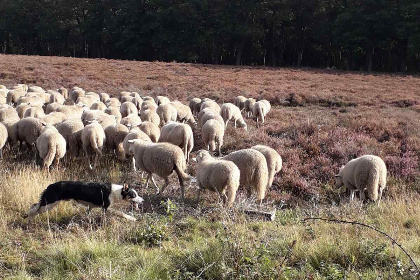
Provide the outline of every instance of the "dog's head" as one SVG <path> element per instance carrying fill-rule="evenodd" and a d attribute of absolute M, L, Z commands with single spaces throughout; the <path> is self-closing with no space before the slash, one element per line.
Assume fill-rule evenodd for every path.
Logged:
<path fill-rule="evenodd" d="M 135 205 L 136 209 L 138 209 L 138 205 L 141 204 L 144 200 L 143 198 L 139 196 L 135 190 L 131 187 L 130 187 L 126 184 L 124 184 L 121 193 L 122 199 L 128 201 L 134 205 Z"/>

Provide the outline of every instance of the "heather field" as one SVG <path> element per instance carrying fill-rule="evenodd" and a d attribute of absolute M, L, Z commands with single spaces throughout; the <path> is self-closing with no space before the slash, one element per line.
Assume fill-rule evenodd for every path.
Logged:
<path fill-rule="evenodd" d="M 187 189 L 185 203 L 181 202 L 176 176 L 171 177 L 170 187 L 161 195 L 154 195 L 153 189 L 141 188 L 142 178 L 132 172 L 128 163 L 118 161 L 108 153 L 103 159 L 98 172 L 88 171 L 85 158 L 66 159 L 60 171 L 44 172 L 26 155 L 19 155 L 6 147 L 0 168 L 0 276 L 10 279 L 417 279 L 420 275 L 409 259 L 397 246 L 375 231 L 353 225 L 334 224 L 317 221 L 301 222 L 305 217 L 320 217 L 365 223 L 389 234 L 404 247 L 416 263 L 420 265 L 420 76 L 371 74 L 329 70 L 216 66 L 175 63 L 79 59 L 55 57 L 13 56 L 0 55 L 0 83 L 9 87 L 18 83 L 41 86 L 45 89 L 79 86 L 89 91 L 104 92 L 115 95 L 124 90 L 136 91 L 143 95 L 162 95 L 185 102 L 194 97 L 209 97 L 220 103 L 231 102 L 239 95 L 270 100 L 273 107 L 263 125 L 257 129 L 253 120 L 247 119 L 248 131 L 228 127 L 222 154 L 263 143 L 277 150 L 283 158 L 283 169 L 275 178 L 274 183 L 260 209 L 268 211 L 277 209 L 276 220 L 271 222 L 243 213 L 244 207 L 258 207 L 240 191 L 233 209 L 224 209 L 214 193 L 205 192 L 198 207 L 194 202 L 197 192 L 193 182 Z M 145 202 L 140 212 L 121 205 L 121 209 L 136 216 L 138 221 L 133 223 L 111 216 L 103 216 L 99 210 L 87 214 L 84 207 L 68 202 L 29 223 L 22 218 L 24 214 L 48 184 L 62 179 L 125 182 L 136 185 Z M 362 204 L 357 200 L 350 203 L 346 190 L 334 188 L 334 176 L 341 165 L 362 154 L 373 154 L 383 157 L 388 169 L 388 183 L 381 204 Z M 203 147 L 199 129 L 195 129 L 195 152 Z M 195 175 L 195 167 L 192 162 L 188 167 L 188 173 Z"/>

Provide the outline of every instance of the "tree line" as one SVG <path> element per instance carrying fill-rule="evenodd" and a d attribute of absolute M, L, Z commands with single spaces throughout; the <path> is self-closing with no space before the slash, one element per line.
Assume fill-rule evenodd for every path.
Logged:
<path fill-rule="evenodd" d="M 118 0 L 0 0 L 0 43 L 2 52 L 8 54 L 48 55 L 100 58 L 171 61 L 212 64 L 281 66 L 331 68 L 350 70 L 401 72 L 418 72 L 420 68 L 420 2 L 416 0 Z"/>

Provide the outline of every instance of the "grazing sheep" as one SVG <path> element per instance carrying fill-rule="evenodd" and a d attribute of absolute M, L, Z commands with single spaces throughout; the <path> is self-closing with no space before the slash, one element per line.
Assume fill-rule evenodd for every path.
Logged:
<path fill-rule="evenodd" d="M 383 191 L 386 186 L 387 169 L 385 163 L 380 157 L 372 155 L 365 155 L 349 161 L 346 165 L 341 167 L 337 176 L 336 174 L 336 187 L 339 188 L 343 186 L 350 189 L 351 194 L 349 199 L 353 200 L 354 198 L 355 191 L 359 191 L 360 200 L 364 202 L 365 195 L 364 191 L 367 190 L 368 198 L 372 201 L 378 201 L 378 206 L 381 199 Z"/>
<path fill-rule="evenodd" d="M 106 141 L 106 136 L 103 128 L 98 122 L 94 121 L 93 122 L 84 127 L 81 133 L 81 138 L 83 149 L 88 158 L 89 167 L 92 169 L 96 168 L 99 158 L 102 157 L 102 150 L 104 145 Z M 91 163 L 94 156 L 93 162 L 94 162 L 93 168 Z"/>
<path fill-rule="evenodd" d="M 21 104 L 29 104 L 32 106 L 43 107 L 44 103 L 44 101 L 41 97 L 37 96 L 23 96 L 19 98 L 16 103 L 17 106 Z"/>
<path fill-rule="evenodd" d="M 62 107 L 62 104 L 54 102 L 55 103 L 52 103 L 48 104 L 45 108 L 45 113 L 48 114 L 52 112 L 55 112 L 61 105 Z"/>
<path fill-rule="evenodd" d="M 67 117 L 64 113 L 58 112 L 51 112 L 53 113 L 48 114 L 41 118 L 42 122 L 43 122 L 47 124 L 54 125 L 60 123 L 66 119 L 67 119 Z"/>
<path fill-rule="evenodd" d="M 14 108 L 7 105 L 4 105 L 0 110 L 0 122 L 6 127 L 8 135 L 9 141 L 12 145 L 13 144 L 17 142 L 17 123 L 20 119 L 15 109 Z"/>
<path fill-rule="evenodd" d="M 139 129 L 149 136 L 150 140 L 155 143 L 159 141 L 161 131 L 160 133 L 160 131 L 159 127 L 154 123 L 147 121 L 140 123 Z"/>
<path fill-rule="evenodd" d="M 141 105 L 140 114 L 147 110 L 156 110 L 158 106 L 157 105 L 153 99 L 144 99 Z"/>
<path fill-rule="evenodd" d="M 27 91 L 29 92 L 33 92 L 42 93 L 46 91 L 41 87 L 37 86 L 36 86 L 30 86 Z"/>
<path fill-rule="evenodd" d="M 156 111 L 160 119 L 160 126 L 162 127 L 168 123 L 172 121 L 175 122 L 177 119 L 177 109 L 171 104 L 161 104 L 163 105 L 159 105 Z"/>
<path fill-rule="evenodd" d="M 216 143 L 219 156 L 221 155 L 221 148 L 223 145 L 223 141 L 225 130 L 224 125 L 220 123 L 220 122 L 214 119 L 210 119 L 203 125 L 202 130 L 202 140 L 207 149 L 208 150 L 213 153 L 216 149 Z"/>
<path fill-rule="evenodd" d="M 46 115 L 45 114 L 42 108 L 38 107 L 31 107 L 26 110 L 23 116 L 25 118 L 31 117 L 38 118 L 42 118 Z"/>
<path fill-rule="evenodd" d="M 100 95 L 95 92 L 89 92 L 84 95 L 87 97 L 88 97 L 94 101 L 92 102 L 99 102 L 100 100 Z"/>
<path fill-rule="evenodd" d="M 169 98 L 164 96 L 157 96 L 155 101 L 158 106 L 166 104 L 169 104 L 171 102 Z"/>
<path fill-rule="evenodd" d="M 237 124 L 238 121 L 239 123 L 239 127 L 245 129 L 243 130 L 247 130 L 247 125 L 244 120 L 240 110 L 238 107 L 231 103 L 226 103 L 222 105 L 221 110 L 221 115 L 223 119 L 225 122 L 225 127 L 227 127 L 229 120 L 233 119 L 235 128 L 236 128 Z"/>
<path fill-rule="evenodd" d="M 105 128 L 106 141 L 106 145 L 107 149 L 113 151 L 117 157 L 118 159 L 123 160 L 125 159 L 125 153 L 123 145 L 123 142 L 125 138 L 129 132 L 129 129 L 125 126 L 121 124 L 116 124 L 116 125 Z"/>
<path fill-rule="evenodd" d="M 61 112 L 67 115 L 68 118 L 81 118 L 82 115 L 84 111 L 88 110 L 88 107 L 83 106 L 79 105 L 62 105 L 56 109 L 56 112 Z"/>
<path fill-rule="evenodd" d="M 129 140 L 130 147 L 129 150 L 134 155 L 135 165 L 137 169 L 148 173 L 148 177 L 145 184 L 148 185 L 148 181 L 151 180 L 158 192 L 163 192 L 169 183 L 168 177 L 175 171 L 177 174 L 180 183 L 182 200 L 184 200 L 184 182 L 192 178 L 185 172 L 186 166 L 186 161 L 183 152 L 179 147 L 169 143 L 153 143 L 140 140 Z M 156 174 L 165 180 L 165 184 L 160 191 L 153 179 L 153 174 Z"/>
<path fill-rule="evenodd" d="M 257 101 L 253 98 L 248 98 L 245 102 L 245 110 L 244 108 L 246 115 L 247 119 L 248 118 L 252 117 L 252 108 L 253 106 L 256 102 Z"/>
<path fill-rule="evenodd" d="M 119 99 L 121 102 L 122 97 L 129 96 L 130 96 L 131 92 L 123 91 L 119 93 Z"/>
<path fill-rule="evenodd" d="M 259 101 L 255 103 L 252 108 L 252 114 L 255 121 L 256 119 L 256 126 L 259 127 L 259 121 L 262 123 L 264 123 L 264 119 L 266 115 L 268 112 L 268 110 L 265 103 L 261 101 Z"/>
<path fill-rule="evenodd" d="M 187 122 L 192 127 L 196 125 L 196 123 L 193 115 L 190 108 L 187 106 L 178 101 L 176 101 L 169 103 L 172 105 L 177 109 L 177 119 L 178 121 L 183 123 Z"/>
<path fill-rule="evenodd" d="M 98 119 L 103 115 L 105 115 L 105 113 L 99 110 L 86 110 L 82 113 L 81 118 L 81 119 L 83 123 L 85 126 L 89 124 L 93 121 L 95 120 L 99 122 Z"/>
<path fill-rule="evenodd" d="M 259 101 L 263 102 L 266 106 L 267 112 L 267 113 L 271 111 L 271 105 L 269 101 L 265 99 L 263 99 Z"/>
<path fill-rule="evenodd" d="M 67 144 L 67 148 L 72 156 L 77 157 L 82 146 L 81 139 L 81 133 L 84 127 L 83 123 L 82 123 L 81 119 L 77 118 L 73 118 L 65 120 L 61 123 L 57 124 L 57 129 L 59 132 L 64 138 Z"/>
<path fill-rule="evenodd" d="M 139 112 L 141 110 L 142 102 L 143 104 L 143 100 L 138 94 L 135 96 L 133 96 L 131 102 L 135 105 Z"/>
<path fill-rule="evenodd" d="M 141 118 L 139 116 L 132 114 L 126 117 L 122 119 L 121 119 L 120 123 L 126 126 L 130 129 L 140 125 L 142 122 Z"/>
<path fill-rule="evenodd" d="M 132 102 L 133 98 L 132 96 L 125 96 L 121 97 L 120 101 L 121 103 L 128 102 Z"/>
<path fill-rule="evenodd" d="M 189 102 L 189 107 L 193 115 L 197 115 L 200 111 L 201 104 L 202 100 L 199 98 L 192 98 Z"/>
<path fill-rule="evenodd" d="M 256 150 L 262 153 L 266 159 L 268 168 L 269 176 L 269 180 L 268 187 L 271 187 L 276 173 L 280 172 L 280 171 L 282 167 L 282 159 L 278 152 L 270 147 L 263 145 L 257 145 L 252 147 L 252 149 Z"/>
<path fill-rule="evenodd" d="M 78 87 L 74 87 L 70 93 L 70 99 L 74 102 L 72 103 L 76 103 L 77 99 L 81 97 L 85 96 L 85 92 L 82 88 Z"/>
<path fill-rule="evenodd" d="M 0 105 L 2 105 L 7 104 L 7 100 L 6 97 L 0 96 Z"/>
<path fill-rule="evenodd" d="M 249 197 L 251 196 L 252 191 L 257 192 L 257 199 L 261 201 L 264 199 L 269 180 L 269 176 L 268 171 L 267 162 L 263 154 L 256 150 L 252 149 L 245 149 L 233 152 L 226 156 L 221 159 L 233 161 L 238 167 L 240 171 L 241 176 L 240 181 L 240 186 L 246 189 Z"/>
<path fill-rule="evenodd" d="M 110 98 L 109 94 L 102 92 L 103 93 L 99 93 L 100 101 L 106 104 L 106 103 Z"/>
<path fill-rule="evenodd" d="M 49 168 L 54 160 L 57 168 L 58 169 L 60 159 L 63 158 L 66 152 L 66 142 L 62 135 L 58 131 L 55 127 L 51 125 L 46 125 L 41 131 L 40 135 L 36 141 L 36 145 L 39 155 L 43 160 L 43 166 L 49 173 Z"/>
<path fill-rule="evenodd" d="M 41 120 L 40 120 L 36 118 L 28 117 L 29 118 L 24 118 L 18 121 L 16 125 L 16 139 L 21 142 L 20 143 L 21 148 L 22 147 L 22 143 L 25 142 L 28 148 L 28 150 L 33 150 L 33 146 L 35 143 L 40 134 L 41 130 L 43 126 Z"/>
<path fill-rule="evenodd" d="M 107 107 L 103 102 L 99 101 L 100 102 L 96 102 L 91 105 L 90 109 L 93 110 L 99 110 L 104 111 L 108 108 Z"/>
<path fill-rule="evenodd" d="M 119 99 L 112 97 L 108 99 L 105 103 L 108 107 L 115 107 L 119 108 L 121 105 L 121 101 L 120 103 Z"/>
<path fill-rule="evenodd" d="M 18 89 L 14 89 L 16 90 L 11 90 L 7 93 L 6 102 L 6 103 L 10 105 L 15 104 L 16 104 L 19 98 L 25 96 L 26 94 L 26 92 L 22 90 Z"/>
<path fill-rule="evenodd" d="M 76 104 L 85 105 L 88 107 L 91 107 L 93 103 L 100 101 L 98 100 L 97 100 L 96 96 L 92 95 L 87 95 L 79 97 L 78 98 L 76 101 Z"/>
<path fill-rule="evenodd" d="M 140 117 L 142 122 L 149 121 L 157 125 L 158 127 L 160 124 L 160 118 L 158 114 L 157 115 L 156 110 L 150 109 L 143 111 L 142 112 Z"/>
<path fill-rule="evenodd" d="M 237 96 L 235 99 L 234 105 L 238 107 L 240 110 L 240 111 L 244 110 L 245 106 L 245 102 L 247 99 L 246 97 L 242 96 Z"/>
<path fill-rule="evenodd" d="M 20 119 L 24 118 L 24 117 L 26 110 L 27 110 L 32 107 L 31 105 L 26 103 L 23 103 L 21 104 L 15 107 L 17 108 L 15 109 Z"/>
<path fill-rule="evenodd" d="M 59 104 L 63 105 L 66 99 L 65 99 L 63 95 L 58 92 L 52 92 L 50 95 L 49 103 L 51 104 L 52 103 L 59 103 Z"/>
<path fill-rule="evenodd" d="M 206 101 L 201 104 L 200 111 L 205 110 L 203 109 L 209 108 L 215 112 L 219 114 L 220 114 L 221 110 L 220 106 L 214 101 L 212 100 L 208 101 Z"/>
<path fill-rule="evenodd" d="M 112 115 L 116 117 L 116 122 L 119 123 L 121 122 L 122 117 L 120 112 L 119 107 L 109 106 L 104 112 L 107 114 Z"/>
<path fill-rule="evenodd" d="M 3 158 L 3 148 L 5 145 L 8 139 L 8 132 L 6 126 L 1 123 L 0 124 L 0 158 Z"/>
<path fill-rule="evenodd" d="M 147 142 L 151 142 L 151 141 L 150 137 L 138 128 L 136 127 L 129 131 L 129 132 L 126 136 L 123 141 L 123 146 L 125 153 L 126 158 L 129 158 L 134 155 L 130 152 L 130 146 L 129 142 L 130 140 L 139 139 Z"/>
<path fill-rule="evenodd" d="M 121 115 L 123 118 L 131 114 L 138 115 L 138 110 L 134 103 L 130 102 L 125 102 L 121 104 L 120 111 Z M 132 98 L 131 96 L 130 98 Z"/>
<path fill-rule="evenodd" d="M 168 142 L 180 147 L 183 151 L 187 162 L 189 161 L 189 156 L 194 146 L 193 132 L 190 126 L 186 124 L 171 122 L 162 127 L 159 142 Z"/>
<path fill-rule="evenodd" d="M 67 100 L 69 97 L 68 90 L 66 88 L 62 87 L 60 87 L 57 91 Z"/>
<path fill-rule="evenodd" d="M 15 108 L 11 107 L 12 106 L 5 105 L 0 111 L 0 122 L 11 119 L 15 119 L 19 120 L 20 118 L 19 114 L 18 113 Z"/>
<path fill-rule="evenodd" d="M 225 206 L 230 207 L 234 202 L 237 190 L 239 188 L 240 180 L 240 171 L 236 165 L 231 161 L 215 159 L 205 150 L 200 150 L 197 155 L 197 181 L 199 188 L 199 192 L 197 198 L 197 203 L 198 203 L 202 189 L 207 189 L 213 191 L 218 192 L 222 199 Z"/>
<path fill-rule="evenodd" d="M 201 117 L 200 121 L 199 119 L 200 127 L 203 127 L 206 122 L 210 120 L 215 120 L 225 127 L 225 123 L 221 115 L 216 113 L 211 110 L 207 109 L 206 109 L 201 112 L 205 112 Z"/>

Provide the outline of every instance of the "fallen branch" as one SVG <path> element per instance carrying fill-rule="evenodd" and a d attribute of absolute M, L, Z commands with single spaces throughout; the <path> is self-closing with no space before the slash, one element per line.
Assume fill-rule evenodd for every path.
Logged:
<path fill-rule="evenodd" d="M 264 217 L 272 221 L 276 220 L 275 219 L 276 213 L 276 209 L 272 210 L 274 211 L 268 212 L 256 210 L 244 210 L 244 213 L 251 215 L 259 215 Z"/>
<path fill-rule="evenodd" d="M 399 244 L 396 240 L 386 233 L 369 225 L 365 224 L 355 221 L 348 221 L 342 220 L 330 219 L 318 217 L 307 217 L 309 218 L 305 218 L 301 221 L 305 222 L 309 220 L 318 220 L 328 222 L 338 223 L 356 225 L 368 228 L 377 232 L 385 236 L 392 241 L 392 243 L 398 246 L 405 254 L 410 260 L 413 265 L 416 269 L 419 275 L 420 275 L 420 270 L 414 260 L 408 252 L 403 248 L 401 244 Z"/>

